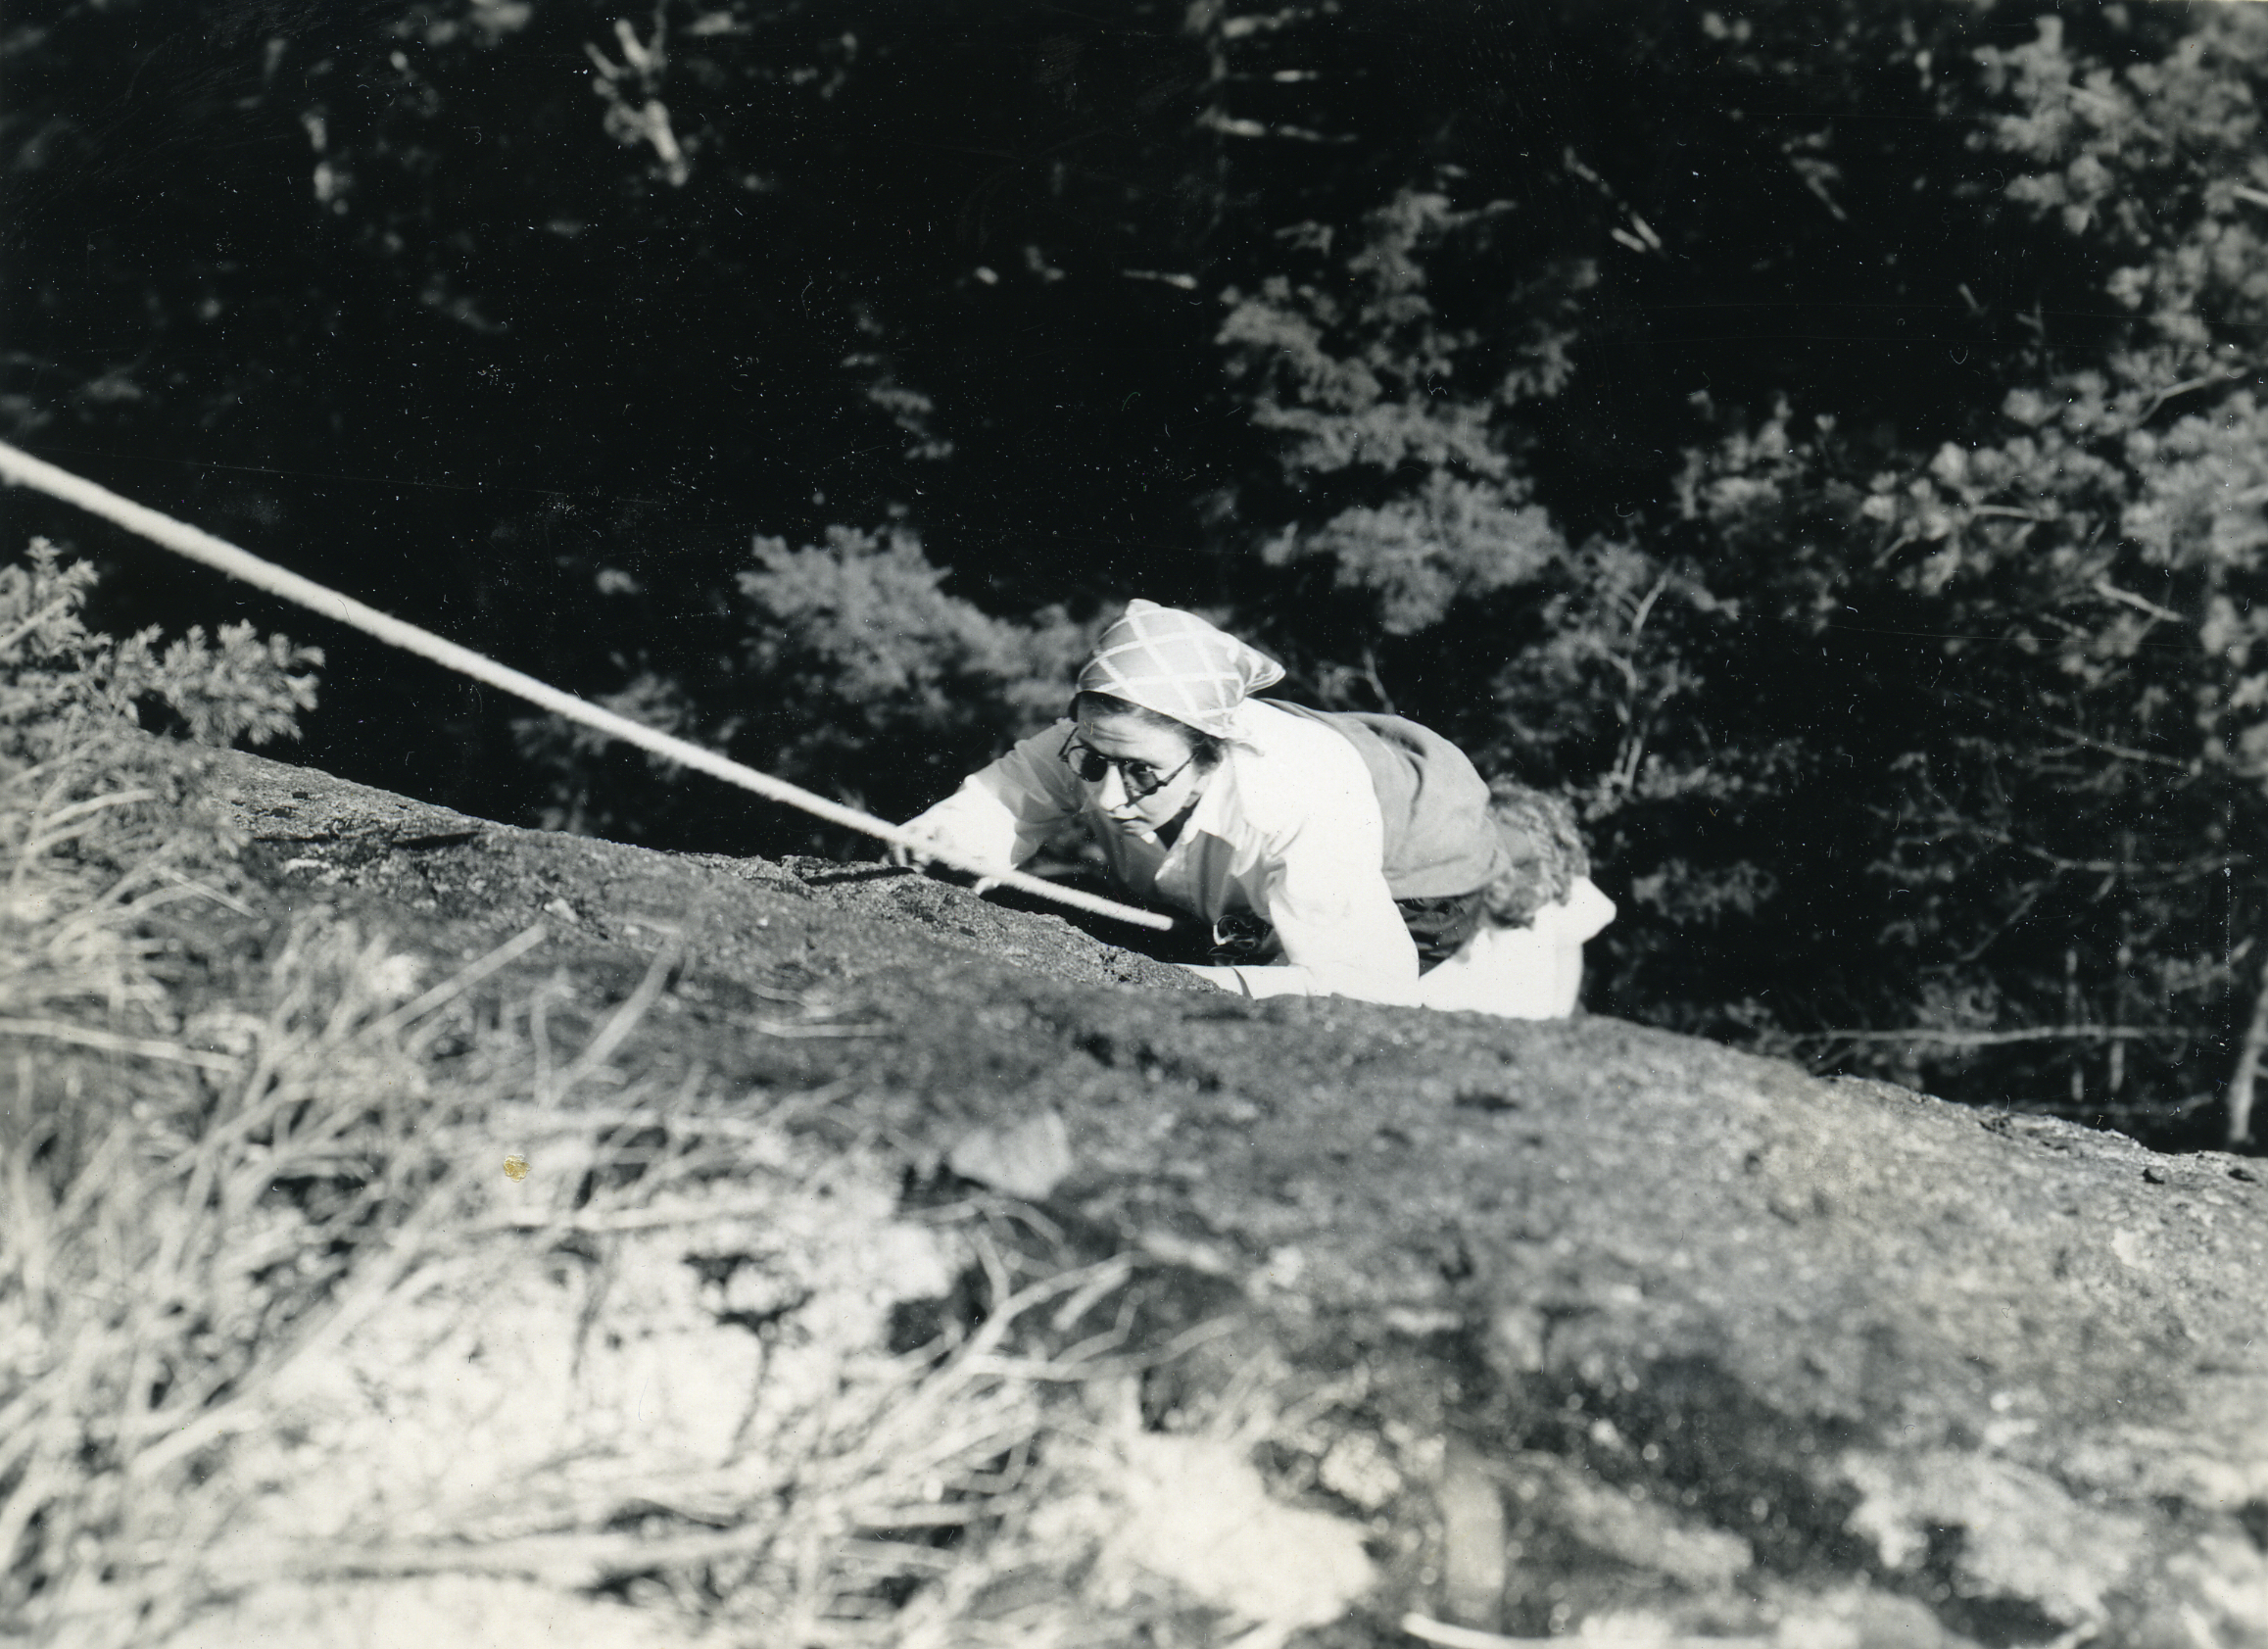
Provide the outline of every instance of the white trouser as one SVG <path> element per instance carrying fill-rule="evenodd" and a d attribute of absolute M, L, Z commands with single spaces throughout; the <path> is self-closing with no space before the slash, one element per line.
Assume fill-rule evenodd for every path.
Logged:
<path fill-rule="evenodd" d="M 1577 1005 L 1582 974 L 1582 946 L 1612 920 L 1617 908 L 1586 877 L 1577 881 L 1565 899 L 1543 907 L 1526 927 L 1509 928 L 1484 925 L 1467 945 L 1417 982 L 1418 1004 L 1444 1011 L 1473 1011 L 1511 1018 L 1545 1019 L 1568 1016 Z"/>

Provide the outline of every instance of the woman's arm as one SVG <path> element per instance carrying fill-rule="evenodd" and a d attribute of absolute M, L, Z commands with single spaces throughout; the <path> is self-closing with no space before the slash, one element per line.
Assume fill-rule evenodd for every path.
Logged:
<path fill-rule="evenodd" d="M 1382 1002 L 1413 1002 L 1419 976 L 1419 954 L 1390 894 L 1383 870 L 1383 827 L 1375 795 L 1359 757 L 1332 745 L 1328 763 L 1307 767 L 1244 798 L 1266 872 L 1255 901 L 1273 926 L 1285 957 L 1283 965 L 1201 970 L 1216 983 L 1254 995 L 1335 994 Z"/>
<path fill-rule="evenodd" d="M 1375 857 L 1364 872 L 1364 857 L 1327 839 L 1301 842 L 1288 852 L 1270 889 L 1267 913 L 1282 947 L 1286 962 L 1273 966 L 1237 968 L 1241 984 L 1254 996 L 1284 994 L 1333 994 L 1379 1002 L 1413 1002 L 1419 980 L 1419 956 Z"/>
<path fill-rule="evenodd" d="M 1081 796 L 1069 770 L 1057 753 L 1070 728 L 1063 722 L 1018 743 L 1004 756 L 964 780 L 955 793 L 912 819 L 902 827 L 978 863 L 1004 869 L 1013 869 L 1032 856 L 1054 829 L 1079 810 Z"/>

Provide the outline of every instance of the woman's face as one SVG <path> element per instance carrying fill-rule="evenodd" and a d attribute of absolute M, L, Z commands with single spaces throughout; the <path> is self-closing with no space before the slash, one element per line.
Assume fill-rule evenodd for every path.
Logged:
<path fill-rule="evenodd" d="M 1208 777 L 1191 758 L 1191 747 L 1182 735 L 1128 716 L 1083 716 L 1071 753 L 1076 759 L 1081 746 L 1111 761 L 1098 781 L 1080 780 L 1096 805 L 1117 823 L 1155 830 L 1174 821 L 1195 804 Z M 1143 784 L 1167 775 L 1165 784 L 1145 795 L 1139 793 Z M 1133 767 L 1135 783 L 1130 788 L 1120 762 Z"/>

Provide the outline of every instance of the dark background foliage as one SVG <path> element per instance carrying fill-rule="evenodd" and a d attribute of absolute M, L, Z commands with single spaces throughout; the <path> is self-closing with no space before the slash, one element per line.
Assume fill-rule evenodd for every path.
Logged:
<path fill-rule="evenodd" d="M 1575 799 L 1622 918 L 1595 947 L 1592 1005 L 1985 1102 L 2061 1111 L 2177 1144 L 2223 1139 L 2241 1116 L 2262 1042 L 2258 840 L 2268 752 L 2251 596 L 2268 544 L 2260 352 L 2268 315 L 2268 170 L 2258 121 L 2268 28 L 2253 6 L 1837 1 L 1300 4 L 674 0 L 625 13 L 591 1 L 26 0 L 0 26 L 0 436 L 519 666 L 779 772 L 902 817 L 1058 705 L 1085 640 L 1130 595 L 1204 607 L 1285 658 L 1305 698 L 1418 715 L 1503 771 Z M 329 662 L 305 752 L 314 764 L 476 811 L 704 849 L 851 849 L 779 813 L 590 743 L 345 634 L 321 636 Z M 105 562 L 106 620 L 310 625 L 32 498 L 6 498 L 9 540 L 44 533 Z"/>

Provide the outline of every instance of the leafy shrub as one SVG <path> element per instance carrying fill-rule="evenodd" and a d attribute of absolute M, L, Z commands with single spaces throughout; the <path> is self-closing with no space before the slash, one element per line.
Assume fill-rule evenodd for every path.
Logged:
<path fill-rule="evenodd" d="M 200 627 L 164 646 L 154 626 L 121 642 L 86 631 L 79 612 L 96 575 L 86 562 L 65 563 L 53 544 L 35 538 L 23 563 L 0 567 L 0 727 L 7 728 L 8 754 L 57 752 L 113 724 L 154 714 L 170 717 L 198 744 L 224 746 L 242 741 L 256 746 L 297 734 L 297 714 L 314 708 L 319 650 L 296 647 L 281 635 L 262 639 L 250 623 L 228 625 L 209 642 Z"/>
<path fill-rule="evenodd" d="M 51 544 L 35 540 L 23 562 L 0 567 L 0 852 L 9 870 L 0 900 L 0 1012 L 20 1035 L 48 1038 L 72 1028 L 83 1041 L 172 1031 L 152 967 L 149 921 L 169 904 L 211 895 L 196 877 L 234 847 L 220 816 L 194 797 L 183 764 L 163 760 L 130 735 L 138 713 L 152 705 L 201 739 L 262 741 L 294 733 L 296 712 L 314 703 L 315 653 L 234 626 L 212 644 L 196 632 L 162 649 L 154 630 L 120 643 L 85 630 L 79 612 L 95 576 L 84 563 L 66 563 Z"/>
<path fill-rule="evenodd" d="M 943 589 L 947 571 L 927 560 L 916 536 L 902 529 L 870 532 L 837 526 L 822 545 L 792 549 L 781 539 L 758 539 L 753 551 L 758 565 L 738 578 L 750 622 L 745 649 L 757 739 L 789 772 L 832 776 L 853 770 L 926 789 L 953 780 L 990 756 L 996 745 L 1034 730 L 1063 712 L 1091 636 L 1058 608 L 1044 609 L 1025 624 L 994 618 Z M 900 790 L 883 802 L 903 806 Z"/>

